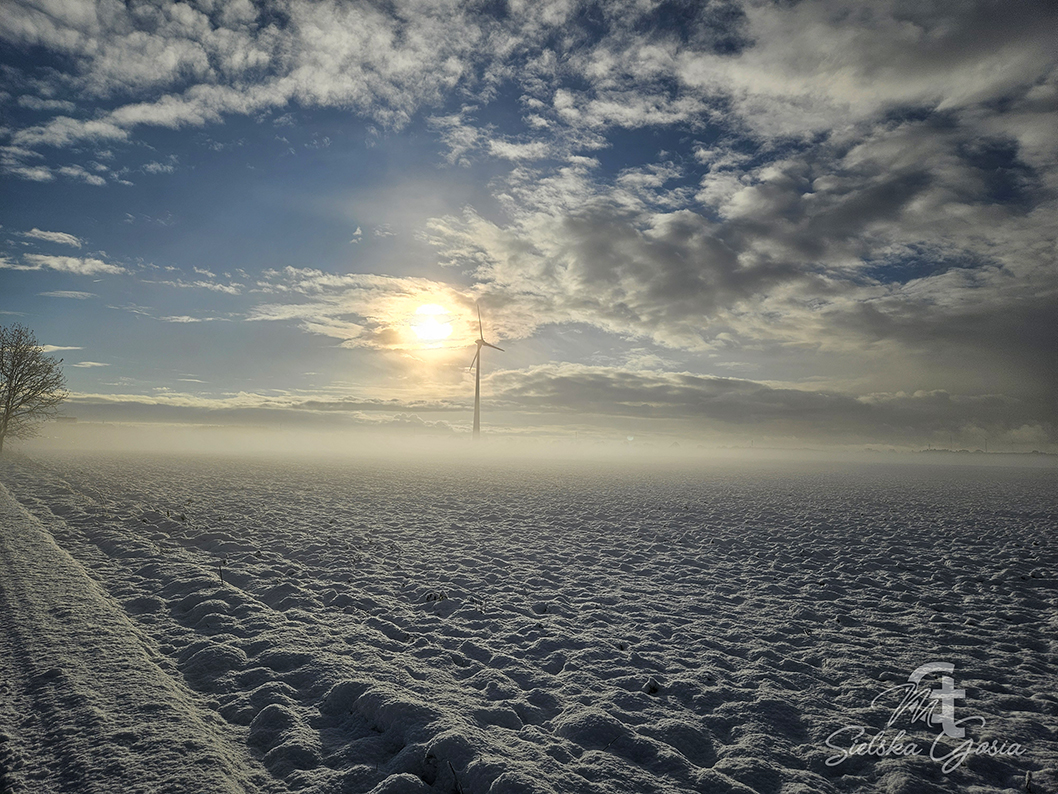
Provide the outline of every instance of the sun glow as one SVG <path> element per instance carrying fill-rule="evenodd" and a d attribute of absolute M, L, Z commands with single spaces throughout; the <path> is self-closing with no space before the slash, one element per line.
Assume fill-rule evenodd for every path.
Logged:
<path fill-rule="evenodd" d="M 411 327 L 417 338 L 424 341 L 438 341 L 448 338 L 453 330 L 450 322 L 442 322 L 450 316 L 450 311 L 437 304 L 426 304 L 415 310 L 416 324 Z"/>

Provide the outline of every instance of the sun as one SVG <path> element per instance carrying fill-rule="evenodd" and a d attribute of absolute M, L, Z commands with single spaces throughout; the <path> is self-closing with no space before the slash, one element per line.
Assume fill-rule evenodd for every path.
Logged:
<path fill-rule="evenodd" d="M 450 314 L 449 310 L 438 304 L 426 304 L 416 309 L 415 316 L 416 324 L 411 327 L 417 338 L 424 341 L 438 341 L 448 338 L 453 330 L 450 322 L 443 322 Z"/>

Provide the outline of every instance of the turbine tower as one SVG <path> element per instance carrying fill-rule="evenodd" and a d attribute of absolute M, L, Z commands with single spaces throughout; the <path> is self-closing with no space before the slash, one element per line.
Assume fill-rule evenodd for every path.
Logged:
<path fill-rule="evenodd" d="M 480 371 L 481 361 L 480 356 L 482 347 L 489 347 L 503 352 L 503 349 L 485 341 L 483 335 L 483 331 L 480 312 L 480 307 L 477 307 L 478 318 L 479 322 L 479 338 L 476 340 L 477 350 L 471 366 L 475 371 L 475 392 L 474 407 L 473 430 L 473 439 L 478 440 L 480 436 Z"/>

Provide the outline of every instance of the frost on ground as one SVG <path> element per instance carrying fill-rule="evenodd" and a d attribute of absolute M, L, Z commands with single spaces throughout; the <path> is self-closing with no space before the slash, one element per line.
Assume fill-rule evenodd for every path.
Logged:
<path fill-rule="evenodd" d="M 780 467 L 691 464 L 650 469 L 533 463 L 452 467 L 183 457 L 43 456 L 0 461 L 0 791 L 461 792 L 465 794 L 536 792 L 1017 792 L 1058 790 L 1058 700 L 1054 688 L 1058 650 L 1058 477 L 1055 470 L 886 465 Z M 928 723 L 941 678 L 932 676 L 921 709 L 897 707 L 912 670 L 935 661 L 950 663 L 968 739 L 1007 753 L 971 755 L 949 769 L 929 754 L 941 726 Z M 872 755 L 848 755 L 858 727 L 885 740 Z M 897 755 L 890 742 L 901 729 L 921 752 Z M 942 736 L 935 756 L 952 752 L 963 741 Z"/>

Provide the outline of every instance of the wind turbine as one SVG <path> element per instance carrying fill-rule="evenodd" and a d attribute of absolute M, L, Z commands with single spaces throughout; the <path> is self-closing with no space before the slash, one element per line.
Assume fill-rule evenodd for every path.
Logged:
<path fill-rule="evenodd" d="M 480 436 L 480 356 L 482 347 L 489 347 L 503 352 L 503 349 L 485 341 L 483 335 L 483 331 L 480 312 L 480 308 L 478 305 L 477 309 L 479 324 L 479 338 L 476 340 L 477 350 L 471 366 L 475 371 L 475 393 L 473 427 L 473 439 L 477 440 Z"/>

